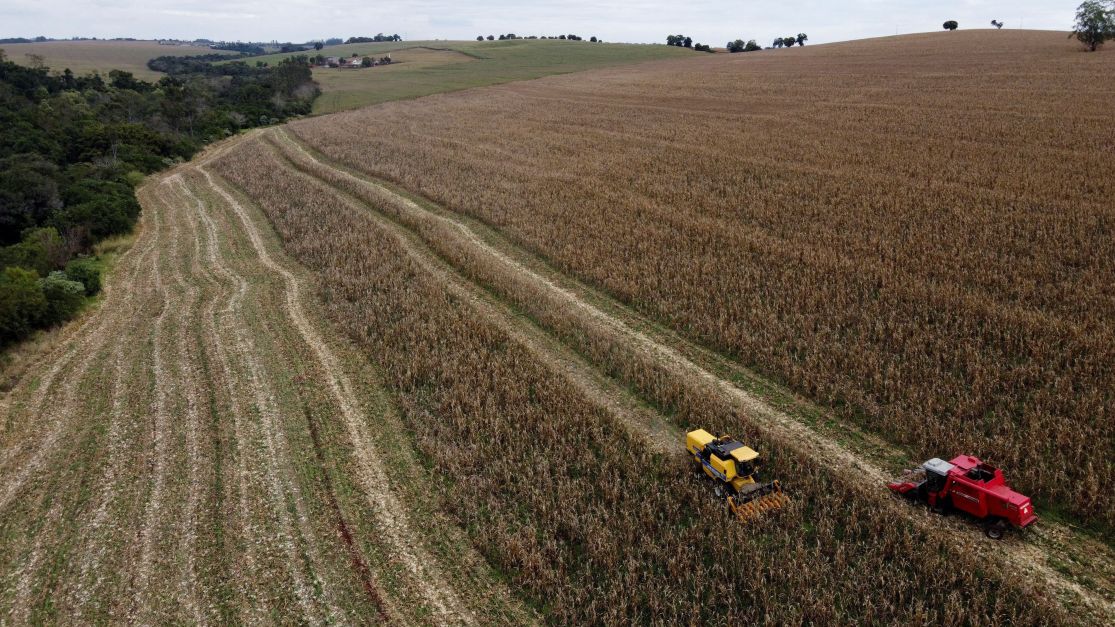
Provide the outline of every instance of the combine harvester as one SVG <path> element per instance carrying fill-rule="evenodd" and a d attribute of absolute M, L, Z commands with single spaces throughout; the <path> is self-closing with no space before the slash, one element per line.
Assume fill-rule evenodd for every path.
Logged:
<path fill-rule="evenodd" d="M 1029 497 L 1014 491 L 1006 483 L 1002 471 L 985 463 L 973 456 L 961 455 L 947 462 L 938 458 L 928 460 L 901 481 L 889 483 L 888 487 L 895 493 L 925 502 L 935 511 L 943 513 L 953 510 L 964 512 L 982 521 L 988 538 L 1001 539 L 1008 527 L 1025 528 L 1038 520 Z"/>
<path fill-rule="evenodd" d="M 759 483 L 757 479 L 759 467 L 757 463 L 758 452 L 727 436 L 715 437 L 703 429 L 687 432 L 686 447 L 700 470 L 715 482 L 715 492 L 718 497 L 726 499 L 728 508 L 740 521 L 744 522 L 764 512 L 780 509 L 788 503 L 789 499 L 783 492 L 779 482 Z"/>

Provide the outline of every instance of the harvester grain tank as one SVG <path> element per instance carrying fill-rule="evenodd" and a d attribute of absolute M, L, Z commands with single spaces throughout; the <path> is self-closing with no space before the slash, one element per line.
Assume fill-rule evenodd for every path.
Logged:
<path fill-rule="evenodd" d="M 789 499 L 784 493 L 778 481 L 763 483 L 758 480 L 759 464 L 757 451 L 726 435 L 717 438 L 702 428 L 686 433 L 686 447 L 698 468 L 713 480 L 715 493 L 726 500 L 728 508 L 740 521 L 745 521 L 761 513 L 779 509 L 785 506 Z"/>
<path fill-rule="evenodd" d="M 1030 498 L 1011 489 L 1006 483 L 1002 471 L 973 456 L 961 455 L 947 462 L 938 458 L 928 460 L 912 473 L 911 477 L 903 481 L 889 483 L 888 487 L 897 494 L 923 501 L 936 511 L 943 512 L 954 510 L 964 512 L 982 521 L 987 535 L 994 539 L 1000 539 L 1008 528 L 1025 528 L 1038 520 Z"/>

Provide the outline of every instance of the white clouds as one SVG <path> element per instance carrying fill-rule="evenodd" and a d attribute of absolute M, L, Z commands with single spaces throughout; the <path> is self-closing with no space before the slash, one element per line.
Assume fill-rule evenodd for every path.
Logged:
<path fill-rule="evenodd" d="M 167 9 L 158 12 L 161 14 L 172 16 L 211 19 L 254 19 L 260 17 L 257 13 L 233 13 L 221 11 L 200 11 Z"/>
<path fill-rule="evenodd" d="M 991 19 L 1003 20 L 1009 28 L 1069 29 L 1076 0 L 947 0 L 933 3 L 922 0 L 847 0 L 841 3 L 818 0 L 696 0 L 689 2 L 654 0 L 573 0 L 562 2 L 519 0 L 423 0 L 380 3 L 361 3 L 303 0 L 0 0 L 0 37 L 27 36 L 167 37 L 245 40 L 303 40 L 333 36 L 367 35 L 382 32 L 400 33 L 407 39 L 471 39 L 481 33 L 556 34 L 573 32 L 584 36 L 597 35 L 608 41 L 658 42 L 669 33 L 683 33 L 716 46 L 734 38 L 756 39 L 763 43 L 786 33 L 808 32 L 812 43 L 935 30 L 947 19 L 959 20 L 962 28 L 987 28 Z"/>

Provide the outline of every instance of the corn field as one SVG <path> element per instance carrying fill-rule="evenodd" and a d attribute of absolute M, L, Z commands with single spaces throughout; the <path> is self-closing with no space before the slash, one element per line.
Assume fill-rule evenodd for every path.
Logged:
<path fill-rule="evenodd" d="M 859 477 L 846 475 L 803 454 L 795 444 L 755 428 L 746 413 L 697 379 L 673 376 L 648 362 L 614 370 L 607 355 L 625 350 L 606 334 L 540 323 L 563 342 L 579 336 L 589 360 L 635 387 L 662 421 L 680 425 L 702 417 L 705 425 L 760 439 L 770 475 L 792 484 L 793 505 L 750 526 L 734 524 L 675 452 L 661 452 L 627 429 L 606 402 L 582 390 L 538 356 L 546 351 L 524 342 L 497 312 L 493 292 L 515 302 L 515 278 L 497 276 L 498 265 L 473 256 L 449 229 L 421 206 L 328 167 L 281 132 L 244 142 L 213 166 L 267 214 L 287 252 L 318 276 L 318 289 L 327 317 L 379 364 L 407 425 L 430 464 L 434 499 L 469 535 L 473 543 L 549 621 L 557 624 L 655 622 L 726 623 L 744 620 L 778 623 L 926 623 L 947 622 L 1044 624 L 1071 622 L 1049 590 L 1020 583 L 997 561 L 981 559 L 978 538 L 938 532 L 894 512 L 907 505 L 867 495 Z M 688 407 L 687 414 L 674 415 L 666 406 Z"/>
<path fill-rule="evenodd" d="M 1042 507 L 1107 530 L 1115 523 L 1115 419 L 1115 174 L 1111 55 L 1083 55 L 1059 33 L 970 33 L 924 35 L 751 55 L 728 55 L 571 75 L 388 105 L 290 124 L 291 134 L 333 162 L 394 183 L 498 230 L 522 248 L 681 334 L 797 391 L 920 458 L 970 453 L 1005 467 L 1014 485 Z M 369 246 L 319 242 L 353 253 Z"/>

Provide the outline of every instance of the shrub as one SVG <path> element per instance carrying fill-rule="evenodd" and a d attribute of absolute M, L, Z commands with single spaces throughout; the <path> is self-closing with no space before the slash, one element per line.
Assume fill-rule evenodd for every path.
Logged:
<path fill-rule="evenodd" d="M 0 346 L 5 346 L 26 337 L 42 318 L 46 309 L 46 300 L 38 280 L 38 276 L 34 271 L 15 267 L 6 267 L 0 275 Z"/>
<path fill-rule="evenodd" d="M 71 261 L 65 268 L 65 273 L 67 277 L 74 281 L 82 283 L 84 287 L 85 295 L 90 296 L 97 294 L 101 289 L 101 274 L 100 269 L 95 259 L 88 257 L 81 257 Z"/>
<path fill-rule="evenodd" d="M 957 30 L 958 26 L 958 22 L 954 20 L 951 20 L 944 22 L 943 27 L 946 30 L 953 31 Z"/>
<path fill-rule="evenodd" d="M 69 279 L 63 271 L 51 272 L 46 278 L 38 280 L 42 294 L 45 298 L 45 308 L 40 322 L 41 326 L 54 326 L 74 317 L 84 301 L 86 287 L 80 282 Z"/>
<path fill-rule="evenodd" d="M 60 268 L 69 256 L 71 251 L 56 229 L 50 227 L 31 229 L 24 232 L 22 240 L 17 244 L 0 248 L 0 267 L 17 266 L 27 269 L 35 270 L 39 275 L 44 275 L 53 270 Z"/>
<path fill-rule="evenodd" d="M 56 225 L 63 230 L 86 230 L 96 240 L 130 231 L 138 215 L 138 204 L 133 197 L 102 197 L 83 203 L 67 207 L 58 213 L 54 220 Z"/>

